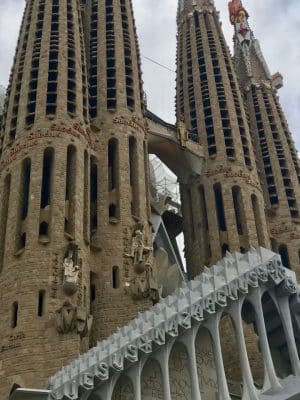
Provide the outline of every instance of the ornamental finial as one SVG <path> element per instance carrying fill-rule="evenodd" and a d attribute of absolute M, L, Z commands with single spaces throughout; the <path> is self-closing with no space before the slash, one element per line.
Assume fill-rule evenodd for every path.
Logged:
<path fill-rule="evenodd" d="M 246 19 L 248 19 L 249 15 L 245 8 L 243 6 L 241 0 L 232 0 L 230 1 L 229 1 L 228 5 L 230 16 L 230 20 L 233 25 L 234 25 L 237 23 L 239 23 Z"/>

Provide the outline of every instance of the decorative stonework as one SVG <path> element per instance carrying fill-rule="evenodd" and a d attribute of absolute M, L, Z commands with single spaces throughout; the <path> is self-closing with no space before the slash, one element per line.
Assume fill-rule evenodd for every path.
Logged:
<path fill-rule="evenodd" d="M 70 243 L 67 250 L 67 254 L 64 260 L 63 265 L 64 276 L 63 285 L 64 292 L 69 296 L 75 294 L 78 288 L 79 280 L 79 275 L 81 270 L 80 261 L 78 257 L 78 247 L 75 243 Z"/>
<path fill-rule="evenodd" d="M 190 355 L 192 341 L 188 339 L 196 327 L 204 324 L 208 327 L 223 310 L 227 310 L 237 321 L 243 299 L 248 296 L 254 301 L 254 292 L 261 299 L 260 289 L 269 290 L 273 293 L 278 292 L 282 298 L 278 297 L 279 306 L 284 307 L 289 296 L 295 292 L 295 274 L 282 266 L 279 256 L 268 250 L 260 248 L 256 250 L 252 249 L 246 254 L 228 254 L 224 259 L 189 283 L 173 295 L 161 301 L 150 310 L 140 315 L 128 325 L 123 327 L 116 333 L 106 340 L 102 342 L 51 378 L 49 382 L 49 386 L 53 399 L 59 400 L 72 394 L 72 399 L 79 399 L 79 388 L 90 390 L 100 385 L 110 381 L 114 374 L 118 374 L 126 369 L 126 365 L 138 364 L 142 354 L 149 358 L 158 347 L 167 348 L 178 338 L 181 342 L 186 344 Z M 218 382 L 219 391 L 225 400 L 229 400 L 229 393 L 224 380 Z M 209 361 L 210 355 L 206 354 L 200 348 L 198 358 L 201 365 Z M 254 395 L 254 385 L 249 382 L 247 389 Z M 211 381 L 204 377 L 206 384 L 215 387 L 215 381 Z M 191 380 L 192 390 L 196 390 L 196 382 Z M 211 331 L 213 340 L 216 340 L 216 331 Z M 237 326 L 240 336 L 242 327 L 241 323 Z M 267 363 L 267 371 L 271 374 L 271 366 Z M 163 351 L 158 359 L 163 362 Z M 239 345 L 239 352 L 245 349 Z M 262 350 L 264 354 L 267 349 L 263 346 Z M 107 391 L 107 399 L 111 398 Z M 244 363 L 241 368 L 247 368 Z M 291 317 L 286 314 L 286 319 Z M 252 399 L 258 399 L 256 395 Z"/>
<path fill-rule="evenodd" d="M 74 332 L 78 334 L 82 337 L 86 336 L 90 333 L 93 319 L 91 315 L 88 315 L 85 309 L 81 307 L 75 307 L 69 303 L 65 303 L 61 308 L 56 311 L 55 315 L 56 325 L 57 331 L 61 334 L 68 334 Z"/>

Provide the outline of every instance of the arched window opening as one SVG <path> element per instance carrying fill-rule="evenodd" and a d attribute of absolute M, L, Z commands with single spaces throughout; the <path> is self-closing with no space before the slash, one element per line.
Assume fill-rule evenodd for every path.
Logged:
<path fill-rule="evenodd" d="M 261 247 L 266 245 L 263 232 L 264 232 L 263 225 L 263 221 L 261 212 L 257 197 L 256 195 L 252 194 L 251 199 L 253 211 L 255 223 L 257 235 L 258 243 Z"/>
<path fill-rule="evenodd" d="M 93 157 L 91 158 L 90 179 L 90 227 L 91 235 L 95 233 L 97 231 L 98 225 L 98 168 L 96 159 Z"/>
<path fill-rule="evenodd" d="M 221 231 L 225 231 L 227 230 L 226 226 L 225 213 L 223 200 L 222 189 L 220 182 L 213 185 L 214 192 L 217 217 L 219 229 Z"/>
<path fill-rule="evenodd" d="M 119 267 L 115 266 L 114 266 L 112 270 L 112 284 L 114 289 L 118 289 L 120 286 L 120 278 Z"/>
<path fill-rule="evenodd" d="M 278 251 L 280 255 L 282 260 L 282 264 L 287 268 L 291 269 L 290 261 L 287 246 L 283 244 L 281 246 L 280 244 Z"/>
<path fill-rule="evenodd" d="M 4 181 L 4 186 L 2 194 L 0 221 L 0 243 L 2 244 L 0 247 L 0 273 L 1 273 L 3 266 L 4 259 L 5 253 L 5 244 L 6 240 L 7 222 L 8 218 L 9 202 L 10 195 L 11 181 L 11 175 L 7 175 Z"/>
<path fill-rule="evenodd" d="M 77 167 L 76 162 L 76 149 L 74 146 L 70 145 L 67 150 L 67 160 L 66 183 L 66 187 L 65 198 L 66 204 L 65 227 L 65 231 L 72 237 L 74 237 L 75 229 L 75 204 L 76 182 L 76 171 Z"/>
<path fill-rule="evenodd" d="M 129 152 L 130 174 L 131 197 L 131 211 L 132 215 L 139 216 L 139 194 L 138 185 L 139 187 L 138 181 L 139 177 L 138 160 L 137 141 L 133 136 L 129 137 Z"/>
<path fill-rule="evenodd" d="M 237 230 L 239 235 L 243 235 L 245 232 L 245 215 L 244 211 L 243 206 L 241 191 L 240 187 L 236 186 L 235 185 L 232 189 L 232 193 L 234 209 L 235 213 L 236 222 Z"/>
<path fill-rule="evenodd" d="M 12 306 L 12 313 L 11 324 L 11 328 L 13 328 L 13 329 L 17 327 L 18 321 L 18 302 L 14 302 Z"/>
<path fill-rule="evenodd" d="M 42 317 L 44 313 L 45 299 L 45 290 L 41 290 L 39 291 L 38 300 L 38 310 L 37 315 L 40 317 Z"/>
<path fill-rule="evenodd" d="M 116 139 L 112 139 L 109 141 L 108 148 L 108 191 L 110 192 L 117 188 L 118 182 L 118 143 Z"/>
<path fill-rule="evenodd" d="M 52 148 L 49 148 L 45 150 L 43 160 L 43 174 L 42 179 L 41 200 L 41 208 L 45 208 L 46 206 L 50 205 L 51 198 L 52 180 L 53 169 L 54 151 Z"/>
<path fill-rule="evenodd" d="M 283 379 L 288 376 L 292 374 L 292 368 L 285 334 L 281 320 L 281 318 L 275 303 L 267 291 L 263 296 L 262 299 L 263 312 L 266 330 L 271 354 L 277 377 Z"/>

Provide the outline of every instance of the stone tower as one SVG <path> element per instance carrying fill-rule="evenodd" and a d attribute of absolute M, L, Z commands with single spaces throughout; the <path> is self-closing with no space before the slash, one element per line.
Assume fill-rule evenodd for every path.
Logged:
<path fill-rule="evenodd" d="M 300 190 L 299 186 L 300 178 L 300 165 L 295 147 L 285 116 L 281 107 L 277 92 L 282 86 L 282 76 L 278 73 L 271 75 L 262 53 L 258 42 L 249 26 L 248 19 L 250 17 L 240 1 L 231 1 L 229 4 L 230 18 L 235 30 L 234 38 L 235 62 L 240 85 L 249 115 L 252 135 L 257 157 L 257 166 L 265 198 L 267 219 L 273 250 L 281 254 L 285 266 L 297 268 L 299 277 L 300 223 Z"/>
<path fill-rule="evenodd" d="M 91 120 L 91 129 L 99 150 L 90 160 L 90 178 L 91 191 L 89 228 L 86 232 L 86 241 L 90 243 L 90 260 L 92 299 L 92 312 L 94 317 L 93 342 L 109 335 L 136 315 L 138 311 L 149 307 L 152 303 L 147 296 L 148 287 L 147 264 L 150 260 L 152 243 L 149 221 L 150 217 L 150 208 L 148 190 L 148 168 L 147 125 L 144 119 L 144 105 L 139 50 L 131 0 L 88 0 L 84 8 L 84 22 L 88 64 L 89 86 L 89 112 Z M 139 249 L 134 247 L 138 243 Z"/>
<path fill-rule="evenodd" d="M 228 251 L 244 251 L 252 245 L 270 246 L 265 215 L 263 195 L 256 169 L 255 158 L 246 115 L 240 90 L 229 50 L 226 44 L 217 12 L 213 0 L 180 0 L 178 13 L 177 80 L 177 96 L 176 101 L 177 121 L 184 120 L 189 132 L 189 139 L 201 143 L 205 150 L 206 164 L 202 178 L 193 179 L 187 184 L 181 184 L 183 209 L 186 253 L 189 277 L 193 277 L 200 272 L 199 266 L 210 265 L 220 259 Z"/>
<path fill-rule="evenodd" d="M 27 0 L 8 88 L 1 133 L 0 189 L 1 196 L 0 221 L 0 297 L 1 309 L 0 398 L 6 399 L 12 384 L 42 385 L 51 373 L 88 347 L 88 333 L 91 321 L 88 301 L 89 279 L 88 256 L 89 250 L 84 241 L 84 199 L 82 183 L 84 179 L 84 155 L 94 151 L 95 147 L 88 128 L 87 81 L 81 19 L 78 0 Z"/>
<path fill-rule="evenodd" d="M 1 134 L 0 179 L 0 344 L 0 399 L 6 399 L 13 384 L 42 387 L 49 376 L 97 340 L 110 334 L 152 303 L 158 296 L 152 269 L 152 239 L 149 221 L 147 135 L 147 126 L 143 119 L 143 98 L 139 56 L 131 0 L 110 0 L 88 1 L 83 5 L 77 0 L 27 0 L 5 104 Z"/>

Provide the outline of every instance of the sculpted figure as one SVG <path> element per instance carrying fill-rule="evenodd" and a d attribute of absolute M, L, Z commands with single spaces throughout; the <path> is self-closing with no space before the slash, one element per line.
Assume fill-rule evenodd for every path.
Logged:
<path fill-rule="evenodd" d="M 133 259 L 134 266 L 141 263 L 143 263 L 146 265 L 150 264 L 149 263 L 149 257 L 151 253 L 153 250 L 153 248 L 146 245 L 144 237 L 143 228 L 140 229 L 136 229 L 133 236 L 132 241 L 131 252 L 130 254 L 126 254 L 124 255 Z"/>
<path fill-rule="evenodd" d="M 230 16 L 230 20 L 232 24 L 234 24 L 238 22 L 241 22 L 249 17 L 249 15 L 243 6 L 241 0 L 233 0 L 228 3 L 228 5 Z"/>
<path fill-rule="evenodd" d="M 181 114 L 180 119 L 177 125 L 177 129 L 178 139 L 181 145 L 181 146 L 186 147 L 186 143 L 188 140 L 188 133 L 184 119 L 184 116 L 182 115 Z"/>
<path fill-rule="evenodd" d="M 70 250 L 69 249 L 68 255 L 64 260 L 64 265 L 63 263 L 64 269 L 64 276 L 65 282 L 76 284 L 78 283 L 78 279 L 80 267 L 74 263 L 73 258 L 73 252 Z"/>

